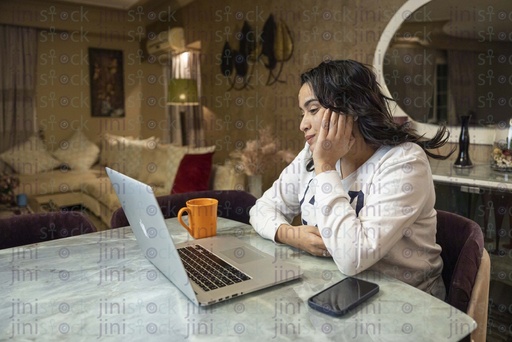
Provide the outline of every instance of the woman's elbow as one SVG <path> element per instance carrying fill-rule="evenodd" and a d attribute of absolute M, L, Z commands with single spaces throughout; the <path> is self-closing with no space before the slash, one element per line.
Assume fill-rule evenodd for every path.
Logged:
<path fill-rule="evenodd" d="M 361 272 L 362 271 L 359 271 L 353 268 L 349 268 L 347 269 L 341 270 L 340 268 L 340 270 L 342 273 L 348 276 L 354 276 Z"/>
<path fill-rule="evenodd" d="M 335 258 L 335 262 L 340 272 L 348 276 L 353 276 L 363 271 L 362 269 L 358 268 L 356 264 L 352 263 L 348 263 L 343 261 L 337 261 Z"/>

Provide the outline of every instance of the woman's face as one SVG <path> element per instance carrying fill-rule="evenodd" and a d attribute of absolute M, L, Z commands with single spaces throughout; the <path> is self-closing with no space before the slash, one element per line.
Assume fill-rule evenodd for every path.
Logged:
<path fill-rule="evenodd" d="M 309 145 L 312 152 L 317 139 L 317 135 L 320 130 L 323 115 L 326 108 L 322 107 L 312 90 L 310 84 L 306 83 L 300 88 L 298 96 L 299 106 L 302 115 L 302 119 L 300 125 L 300 129 L 304 134 L 306 141 Z"/>

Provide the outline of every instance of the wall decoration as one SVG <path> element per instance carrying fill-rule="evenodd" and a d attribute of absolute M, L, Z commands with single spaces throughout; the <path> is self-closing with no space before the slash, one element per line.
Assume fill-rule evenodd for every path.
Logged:
<path fill-rule="evenodd" d="M 291 33 L 286 23 L 282 20 L 275 21 L 271 13 L 264 24 L 261 34 L 257 37 L 256 33 L 250 25 L 245 21 L 241 30 L 236 36 L 239 43 L 238 50 L 232 48 L 228 41 L 225 42 L 221 56 L 221 70 L 222 74 L 230 79 L 230 89 L 241 90 L 250 87 L 250 81 L 255 65 L 260 61 L 269 72 L 265 85 L 271 85 L 277 82 L 281 82 L 279 78 L 283 68 L 283 64 L 291 58 L 293 51 L 293 41 Z"/>
<path fill-rule="evenodd" d="M 89 69 L 90 85 L 91 107 L 91 115 L 94 117 L 125 117 L 124 96 L 123 56 L 122 50 L 113 50 L 94 48 L 89 48 Z"/>

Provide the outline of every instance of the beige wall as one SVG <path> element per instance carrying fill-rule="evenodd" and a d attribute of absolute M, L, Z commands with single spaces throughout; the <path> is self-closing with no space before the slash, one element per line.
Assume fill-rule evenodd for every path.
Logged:
<path fill-rule="evenodd" d="M 190 40 L 201 40 L 204 59 L 202 65 L 205 100 L 204 104 L 210 119 L 208 143 L 217 145 L 217 160 L 221 160 L 227 156 L 230 151 L 256 136 L 258 127 L 272 126 L 283 141 L 284 147 L 298 152 L 304 145 L 303 134 L 299 131 L 300 115 L 297 98 L 300 73 L 318 64 L 324 59 L 349 58 L 372 64 L 374 52 L 381 33 L 391 17 L 405 1 L 401 0 L 389 0 L 378 2 L 370 0 L 362 1 L 334 0 L 316 1 L 307 0 L 289 1 L 281 0 L 275 1 L 197 0 L 183 9 L 186 32 Z M 245 19 L 256 31 L 261 32 L 265 21 L 272 12 L 276 20 L 283 19 L 291 30 L 294 42 L 294 50 L 291 60 L 284 63 L 279 82 L 269 86 L 265 85 L 269 71 L 260 62 L 254 66 L 254 75 L 248 89 L 227 91 L 229 87 L 226 79 L 221 73 L 219 60 L 224 43 L 228 41 L 233 49 L 238 49 L 239 44 L 235 34 L 240 31 Z M 275 169 L 264 177 L 264 186 L 269 186 L 282 169 L 283 165 L 276 165 Z"/>
<path fill-rule="evenodd" d="M 136 59 L 140 43 L 138 33 L 150 26 L 158 30 L 177 25 L 176 20 L 184 25 L 187 43 L 201 40 L 202 50 L 203 102 L 206 119 L 206 145 L 217 145 L 215 163 L 222 163 L 232 151 L 257 135 L 257 129 L 270 125 L 282 140 L 283 147 L 298 152 L 304 145 L 303 135 L 299 130 L 300 115 L 297 100 L 300 73 L 320 63 L 323 59 L 350 58 L 371 64 L 375 47 L 382 31 L 391 17 L 405 1 L 397 0 L 374 1 L 324 0 L 273 1 L 267 0 L 242 1 L 238 0 L 196 0 L 174 15 L 162 16 L 152 20 L 148 8 L 139 16 L 136 11 L 124 12 L 40 1 L 0 2 L 0 23 L 34 26 L 42 29 L 39 38 L 39 62 L 37 96 L 39 126 L 44 129 L 47 137 L 56 143 L 72 134 L 73 129 L 82 126 L 91 139 L 98 140 L 100 132 L 108 131 L 120 134 L 146 137 L 153 135 L 161 137 L 167 133 L 167 127 L 148 125 L 148 121 L 160 123 L 164 120 L 163 87 L 156 79 L 161 80 L 161 67 Z M 260 62 L 254 65 L 252 78 L 248 89 L 228 91 L 230 85 L 220 71 L 220 57 L 224 43 L 228 40 L 234 50 L 238 48 L 237 34 L 245 20 L 259 33 L 271 12 L 276 20 L 283 19 L 291 30 L 294 42 L 294 51 L 291 59 L 283 64 L 279 82 L 269 86 L 265 85 L 269 72 Z M 92 118 L 90 113 L 87 47 L 122 49 L 124 54 L 126 117 L 122 119 Z M 264 186 L 268 187 L 284 165 L 277 165 L 264 177 Z M 153 12 L 175 10 L 165 5 Z M 62 38 L 61 30 L 67 30 L 71 35 L 66 39 Z M 58 34 L 50 36 L 53 27 Z"/>

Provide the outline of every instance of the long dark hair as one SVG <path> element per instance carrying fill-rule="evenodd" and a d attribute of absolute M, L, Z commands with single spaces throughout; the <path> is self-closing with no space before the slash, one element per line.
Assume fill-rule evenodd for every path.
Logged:
<path fill-rule="evenodd" d="M 320 105 L 337 113 L 341 113 L 357 117 L 359 129 L 366 143 L 375 148 L 383 146 L 395 146 L 407 142 L 412 142 L 420 145 L 428 156 L 437 159 L 446 159 L 456 150 L 454 149 L 447 155 L 441 155 L 433 153 L 427 150 L 439 148 L 447 142 L 449 135 L 445 125 L 440 126 L 435 136 L 431 139 L 425 139 L 423 135 L 419 135 L 408 123 L 402 124 L 396 124 L 389 108 L 389 102 L 393 100 L 382 93 L 373 71 L 367 66 L 359 62 L 351 60 L 324 61 L 318 66 L 306 72 L 301 75 L 301 85 L 308 83 L 318 100 Z"/>

